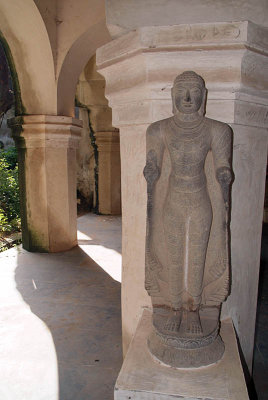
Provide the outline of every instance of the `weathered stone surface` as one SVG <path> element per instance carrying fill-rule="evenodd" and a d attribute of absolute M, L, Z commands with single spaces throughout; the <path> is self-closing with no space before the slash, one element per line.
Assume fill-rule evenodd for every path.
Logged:
<path fill-rule="evenodd" d="M 9 120 L 18 149 L 19 173 L 21 200 L 22 233 L 23 247 L 31 251 L 54 252 L 67 250 L 77 245 L 76 180 L 76 153 L 82 125 L 81 121 L 70 117 L 49 115 L 29 115 L 22 117 L 17 117 Z"/>
<path fill-rule="evenodd" d="M 232 180 L 231 155 L 232 132 L 228 125 L 205 117 L 206 89 L 204 79 L 192 71 L 186 71 L 175 78 L 172 90 L 173 117 L 155 122 L 148 127 L 146 136 L 147 158 L 144 174 L 147 184 L 147 228 L 146 235 L 145 286 L 152 299 L 154 330 L 148 340 L 149 347 L 153 354 L 167 364 L 177 367 L 197 367 L 215 362 L 222 357 L 224 347 L 218 335 L 218 323 L 221 304 L 227 297 L 229 290 L 229 227 L 230 185 Z"/>

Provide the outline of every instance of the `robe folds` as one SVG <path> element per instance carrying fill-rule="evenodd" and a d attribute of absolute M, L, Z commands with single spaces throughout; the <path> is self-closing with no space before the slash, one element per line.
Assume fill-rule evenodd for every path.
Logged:
<path fill-rule="evenodd" d="M 145 265 L 145 286 L 154 306 L 171 306 L 174 302 L 171 297 L 177 294 L 171 290 L 172 282 L 170 271 L 175 268 L 176 258 L 172 260 L 170 243 L 173 243 L 175 256 L 176 254 L 176 245 L 183 249 L 178 252 L 178 266 L 179 270 L 178 279 L 185 281 L 178 284 L 182 289 L 177 291 L 178 305 L 181 301 L 180 296 L 183 296 L 183 285 L 187 283 L 185 255 L 187 242 L 183 236 L 186 230 L 180 226 L 177 219 L 172 217 L 172 207 L 182 211 L 184 206 L 187 206 L 187 191 L 197 192 L 203 184 L 211 205 L 211 215 L 209 225 L 208 239 L 206 245 L 204 265 L 198 267 L 203 269 L 202 283 L 200 290 L 200 306 L 218 306 L 225 300 L 229 293 L 230 281 L 230 252 L 229 247 L 230 239 L 228 210 L 226 210 L 220 185 L 216 178 L 216 171 L 223 167 L 231 168 L 232 131 L 227 124 L 204 117 L 199 125 L 188 130 L 184 136 L 184 127 L 177 127 L 173 117 L 152 124 L 148 127 L 146 138 L 147 165 L 157 165 L 157 169 L 151 181 L 147 179 L 147 215 Z M 175 206 L 170 207 L 171 185 L 176 181 L 175 192 L 181 192 L 184 204 L 176 204 L 176 196 L 174 202 Z M 194 177 L 195 164 L 204 171 L 204 176 L 195 182 Z M 195 207 L 195 213 L 202 219 L 202 207 L 198 210 L 198 198 Z M 189 237 L 190 244 L 196 240 L 202 240 L 202 234 L 196 239 L 193 232 Z M 182 170 L 186 172 L 186 176 L 181 176 L 180 168 L 183 162 Z M 176 152 L 181 154 L 176 165 Z M 189 175 L 192 183 L 191 188 L 188 183 Z M 167 217 L 170 213 L 170 228 Z M 190 203 L 193 195 L 189 193 Z M 194 281 L 194 275 L 189 278 Z M 193 269 L 188 270 L 193 274 Z"/>

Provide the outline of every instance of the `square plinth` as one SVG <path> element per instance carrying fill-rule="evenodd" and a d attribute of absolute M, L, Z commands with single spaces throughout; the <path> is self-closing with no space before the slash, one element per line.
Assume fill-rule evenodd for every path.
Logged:
<path fill-rule="evenodd" d="M 147 310 L 144 311 L 134 337 L 131 343 L 115 385 L 114 400 L 172 400 L 176 399 L 185 400 L 249 400 L 244 377 L 239 356 L 236 338 L 231 319 L 224 320 L 221 324 L 221 336 L 225 344 L 225 352 L 223 358 L 215 364 L 205 367 L 193 369 L 177 369 L 163 365 L 155 360 L 150 353 L 147 346 L 147 338 L 151 329 L 151 313 Z"/>

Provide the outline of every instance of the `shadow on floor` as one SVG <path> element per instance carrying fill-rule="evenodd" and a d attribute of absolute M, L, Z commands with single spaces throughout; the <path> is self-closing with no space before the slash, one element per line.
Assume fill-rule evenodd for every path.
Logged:
<path fill-rule="evenodd" d="M 17 266 L 15 273 L 15 279 L 17 288 L 24 300 L 30 307 L 32 312 L 44 322 L 51 332 L 57 354 L 60 400 L 113 400 L 113 387 L 122 363 L 121 334 L 120 283 L 114 280 L 97 265 L 81 248 L 77 247 L 67 252 L 52 254 L 30 254 L 24 251 L 18 253 Z"/>

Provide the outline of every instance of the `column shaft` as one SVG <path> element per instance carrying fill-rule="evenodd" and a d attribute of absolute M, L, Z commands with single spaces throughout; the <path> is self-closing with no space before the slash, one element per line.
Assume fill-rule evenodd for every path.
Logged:
<path fill-rule="evenodd" d="M 119 132 L 117 131 L 113 131 L 111 132 L 96 132 L 96 143 L 98 147 L 98 180 L 99 202 L 99 211 L 101 214 L 116 215 L 121 215 L 121 178 Z"/>
<path fill-rule="evenodd" d="M 30 251 L 52 252 L 63 251 L 71 248 L 77 244 L 76 233 L 76 150 L 81 128 L 81 122 L 70 117 L 41 115 L 31 115 L 15 118 L 10 122 L 18 149 L 19 157 L 19 174 L 21 207 L 23 247 Z"/>

